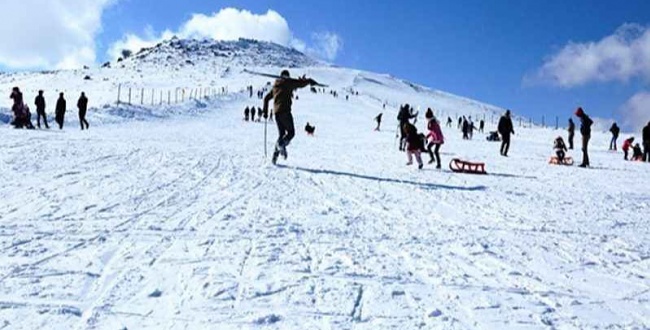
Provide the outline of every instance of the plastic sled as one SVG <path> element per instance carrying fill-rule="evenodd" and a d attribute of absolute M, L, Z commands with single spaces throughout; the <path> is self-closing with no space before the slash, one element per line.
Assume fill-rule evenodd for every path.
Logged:
<path fill-rule="evenodd" d="M 563 162 L 560 162 L 558 157 L 554 156 L 550 158 L 549 163 L 549 164 L 560 165 L 565 165 L 570 166 L 574 164 L 572 157 L 565 157 Z"/>
<path fill-rule="evenodd" d="M 457 173 L 476 174 L 488 174 L 485 170 L 485 163 L 476 163 L 464 161 L 456 158 L 451 160 L 449 166 L 452 171 Z"/>

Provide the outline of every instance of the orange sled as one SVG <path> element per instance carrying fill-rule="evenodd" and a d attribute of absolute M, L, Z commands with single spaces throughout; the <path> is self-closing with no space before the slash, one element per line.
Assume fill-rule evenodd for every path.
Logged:
<path fill-rule="evenodd" d="M 549 164 L 560 165 L 565 165 L 570 166 L 574 164 L 574 162 L 572 158 L 570 157 L 565 157 L 563 161 L 564 162 L 560 162 L 558 157 L 554 156 L 550 158 L 549 163 Z"/>
<path fill-rule="evenodd" d="M 449 166 L 452 171 L 457 173 L 476 174 L 488 174 L 485 170 L 485 163 L 475 163 L 464 161 L 456 158 L 451 160 Z"/>

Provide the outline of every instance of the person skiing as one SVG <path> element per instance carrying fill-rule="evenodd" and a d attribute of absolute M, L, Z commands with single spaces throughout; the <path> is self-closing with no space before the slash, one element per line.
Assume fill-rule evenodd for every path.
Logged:
<path fill-rule="evenodd" d="M 578 107 L 576 111 L 575 110 L 575 114 L 581 121 L 580 132 L 582 136 L 582 144 L 583 158 L 582 163 L 578 166 L 585 168 L 590 166 L 588 151 L 588 147 L 589 141 L 591 137 L 591 127 L 593 122 L 589 116 L 585 113 L 581 107 Z"/>
<path fill-rule="evenodd" d="M 643 158 L 645 162 L 650 162 L 650 122 L 648 122 L 648 124 L 643 128 L 642 133 L 642 139 L 644 151 L 643 152 L 644 155 Z"/>
<path fill-rule="evenodd" d="M 375 117 L 375 121 L 377 122 L 377 128 L 376 126 L 375 131 L 380 131 L 380 129 L 383 113 L 381 113 Z"/>
<path fill-rule="evenodd" d="M 88 104 L 88 100 L 85 94 L 85 92 L 82 92 L 80 97 L 78 100 L 77 105 L 78 109 L 79 121 L 81 126 L 81 130 L 84 130 L 84 125 L 86 130 L 89 128 L 89 124 L 86 119 L 87 108 Z"/>
<path fill-rule="evenodd" d="M 563 140 L 561 136 L 559 136 L 555 139 L 554 144 L 554 150 L 555 150 L 558 161 L 559 164 L 563 164 L 566 154 L 567 150 L 568 152 L 566 145 Z"/>
<path fill-rule="evenodd" d="M 412 160 L 414 154 L 416 159 L 418 163 L 418 168 L 422 170 L 423 166 L 421 155 L 421 150 L 423 147 L 423 141 L 417 131 L 417 128 L 413 125 L 407 122 L 402 127 L 406 137 L 406 143 L 407 157 L 408 161 L 406 165 L 412 165 L 413 161 Z"/>
<path fill-rule="evenodd" d="M 508 109 L 505 114 L 500 118 L 498 125 L 498 131 L 502 138 L 502 142 L 500 152 L 502 156 L 507 157 L 510 145 L 511 134 L 515 134 L 511 117 L 511 113 Z"/>
<path fill-rule="evenodd" d="M 316 85 L 317 82 L 304 76 L 298 79 L 292 79 L 288 70 L 283 70 L 280 75 L 280 78 L 276 80 L 271 90 L 264 98 L 264 102 L 263 111 L 268 111 L 269 101 L 274 100 L 274 111 L 276 118 L 276 122 L 279 134 L 272 160 L 272 163 L 275 164 L 280 153 L 286 160 L 287 154 L 286 148 L 289 144 L 295 135 L 294 120 L 291 112 L 292 100 L 293 94 L 295 90 L 311 85 Z"/>
<path fill-rule="evenodd" d="M 639 143 L 636 143 L 634 147 L 633 148 L 633 154 L 631 160 L 634 161 L 644 161 L 644 156 L 641 147 Z"/>
<path fill-rule="evenodd" d="M 43 118 L 44 126 L 45 124 L 46 129 L 50 129 L 49 128 L 45 111 L 46 107 L 46 103 L 43 94 L 43 90 L 39 90 L 38 95 L 35 99 L 36 110 L 37 114 L 37 127 L 41 129 L 40 119 Z"/>
<path fill-rule="evenodd" d="M 569 149 L 572 150 L 574 149 L 574 140 L 575 128 L 575 124 L 572 119 L 573 118 L 569 118 L 568 135 Z"/>
<path fill-rule="evenodd" d="M 434 115 L 428 122 L 427 127 L 429 132 L 427 136 L 428 139 L 427 150 L 430 156 L 429 164 L 433 164 L 434 160 L 437 162 L 436 168 L 439 169 L 441 168 L 441 160 L 439 152 L 441 145 L 444 144 L 444 137 L 439 123 Z M 432 151 L 432 146 L 434 148 Z"/>
<path fill-rule="evenodd" d="M 249 120 L 250 110 L 249 106 L 248 108 L 247 106 L 244 111 L 244 120 L 247 121 Z"/>
<path fill-rule="evenodd" d="M 414 114 L 411 113 L 409 104 L 406 104 L 401 107 L 397 117 L 399 124 L 401 134 L 400 139 L 400 143 L 399 150 L 404 152 L 406 141 L 406 132 L 403 128 L 405 124 L 410 124 L 409 120 L 416 117 L 418 113 Z"/>
<path fill-rule="evenodd" d="M 628 161 L 628 153 L 631 146 L 632 148 L 632 143 L 633 143 L 635 139 L 634 137 L 631 137 L 627 139 L 623 142 L 622 149 L 624 153 L 624 160 Z"/>
<path fill-rule="evenodd" d="M 66 101 L 64 97 L 64 92 L 60 92 L 57 102 L 55 110 L 55 120 L 58 124 L 60 129 L 62 129 L 64 125 L 64 121 L 66 109 Z"/>
<path fill-rule="evenodd" d="M 612 133 L 612 138 L 610 143 L 609 150 L 613 150 L 616 151 L 617 149 L 617 140 L 620 132 L 620 128 L 618 126 L 616 122 L 614 122 L 609 131 Z"/>

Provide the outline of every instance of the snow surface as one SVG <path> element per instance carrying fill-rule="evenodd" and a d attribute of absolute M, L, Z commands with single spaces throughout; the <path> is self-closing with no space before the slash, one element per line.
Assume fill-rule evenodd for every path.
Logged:
<path fill-rule="evenodd" d="M 444 164 L 455 157 L 487 163 L 488 176 L 475 176 L 407 165 L 395 138 L 397 105 L 405 102 L 435 109 L 440 114 L 462 114 L 489 117 L 487 131 L 495 129 L 490 117 L 502 109 L 408 83 L 385 75 L 318 65 L 291 69 L 294 75 L 305 73 L 339 90 L 339 98 L 302 90 L 294 104 L 297 135 L 288 149 L 289 159 L 273 167 L 264 156 L 264 123 L 243 122 L 243 107 L 262 103 L 238 91 L 248 84 L 263 87 L 267 80 L 241 73 L 242 66 L 228 67 L 228 76 L 214 76 L 206 61 L 197 62 L 198 69 L 160 70 L 143 62 L 139 73 L 128 67 L 0 76 L 0 85 L 8 94 L 13 83 L 28 91 L 43 88 L 71 91 L 85 88 L 95 106 L 89 113 L 90 131 L 80 131 L 73 110 L 63 131 L 0 129 L 0 171 L 0 329 L 597 329 L 642 329 L 650 327 L 649 164 L 622 161 L 622 154 L 607 151 L 608 135 L 595 131 L 591 144 L 592 169 L 547 165 L 554 137 L 565 132 L 516 126 L 509 158 L 498 156 L 499 143 L 486 142 L 484 134 L 476 134 L 474 140 L 464 142 L 455 128 L 443 128 L 447 141 L 441 150 Z M 166 106 L 115 106 L 115 84 L 126 81 L 148 87 L 173 88 L 181 85 L 228 86 L 230 94 Z M 373 117 L 384 111 L 383 131 L 375 133 Z M 267 124 L 269 153 L 277 133 L 273 123 Z M 307 121 L 316 126 L 316 136 L 309 137 L 301 129 Z M 89 72 L 98 78 L 88 82 L 80 78 Z M 360 92 L 346 101 L 346 89 Z M 281 68 L 252 68 L 275 73 Z M 417 127 L 425 128 L 421 116 Z M 581 158 L 577 149 L 570 156 Z"/>

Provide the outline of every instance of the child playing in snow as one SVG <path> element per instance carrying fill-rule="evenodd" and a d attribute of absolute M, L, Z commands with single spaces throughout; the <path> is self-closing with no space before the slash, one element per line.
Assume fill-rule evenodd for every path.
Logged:
<path fill-rule="evenodd" d="M 639 143 L 637 143 L 633 148 L 633 154 L 631 160 L 634 161 L 643 161 L 643 155 L 641 147 Z"/>
<path fill-rule="evenodd" d="M 630 137 L 624 141 L 622 148 L 624 153 L 624 160 L 628 160 L 628 152 L 634 141 L 634 137 Z"/>
<path fill-rule="evenodd" d="M 555 139 L 554 144 L 554 149 L 556 152 L 557 157 L 560 164 L 564 163 L 565 155 L 566 157 L 567 148 L 561 136 L 559 136 Z"/>
<path fill-rule="evenodd" d="M 406 145 L 408 161 L 407 165 L 412 165 L 412 160 L 414 154 L 416 159 L 418 163 L 418 168 L 422 169 L 423 165 L 421 157 L 421 149 L 424 149 L 423 141 L 420 135 L 419 135 L 415 126 L 409 123 L 404 123 L 403 128 L 406 138 L 407 147 Z"/>

